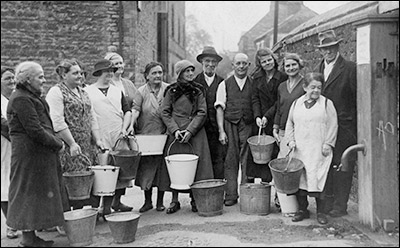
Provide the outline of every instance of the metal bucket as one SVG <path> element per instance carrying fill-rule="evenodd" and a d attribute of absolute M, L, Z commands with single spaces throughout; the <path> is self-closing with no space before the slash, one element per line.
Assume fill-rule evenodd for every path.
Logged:
<path fill-rule="evenodd" d="M 270 212 L 271 186 L 267 184 L 245 183 L 240 185 L 240 212 L 245 214 L 254 215 L 268 215 Z"/>
<path fill-rule="evenodd" d="M 136 140 L 139 147 L 139 151 L 142 153 L 142 156 L 155 155 L 162 155 L 167 138 L 167 135 L 162 134 L 158 135 L 155 135 L 148 134 L 144 135 L 135 135 Z"/>
<path fill-rule="evenodd" d="M 89 199 L 92 188 L 94 181 L 94 173 L 91 169 L 87 171 L 78 171 L 64 172 L 63 175 L 64 180 L 66 189 L 68 194 L 68 198 L 71 200 L 80 200 Z"/>
<path fill-rule="evenodd" d="M 112 151 L 109 152 L 110 157 L 111 156 L 113 161 L 113 165 L 116 166 L 120 167 L 120 170 L 118 178 L 120 179 L 127 180 L 132 180 L 136 178 L 137 170 L 138 169 L 141 156 L 141 152 L 137 150 L 116 150 L 118 143 L 122 140 L 128 141 L 124 138 L 119 138 L 116 142 Z M 127 143 L 130 148 L 129 142 L 127 142 Z"/>
<path fill-rule="evenodd" d="M 253 136 L 247 139 L 253 158 L 253 161 L 258 164 L 266 164 L 270 161 L 274 146 L 275 138 L 269 135 L 259 135 L 257 136 Z"/>
<path fill-rule="evenodd" d="M 64 212 L 64 217 L 65 221 L 64 228 L 68 239 L 71 246 L 77 247 L 86 246 L 91 244 L 94 242 L 92 241 L 95 231 L 96 219 L 98 211 L 92 208 L 93 209 L 81 209 L 70 211 Z"/>
<path fill-rule="evenodd" d="M 203 180 L 194 182 L 191 186 L 192 191 L 196 204 L 198 211 L 199 216 L 203 216 L 206 217 L 220 215 L 223 213 L 224 197 L 224 187 L 226 183 L 226 180 L 220 179 L 210 179 L 208 180 Z"/>
<path fill-rule="evenodd" d="M 300 182 L 300 177 L 303 172 L 304 165 L 301 160 L 295 158 L 291 158 L 290 162 L 288 165 L 289 159 L 287 156 L 284 158 L 280 158 L 274 159 L 269 162 L 269 166 L 274 180 L 276 191 L 280 193 L 287 194 L 292 194 L 298 191 Z"/>
<path fill-rule="evenodd" d="M 114 213 L 105 216 L 115 243 L 121 244 L 125 243 L 129 243 L 134 241 L 137 230 L 140 214 L 132 212 L 117 212 L 119 213 Z"/>
<path fill-rule="evenodd" d="M 174 189 L 181 190 L 185 190 L 190 189 L 190 186 L 194 181 L 196 171 L 199 157 L 197 155 L 189 154 L 179 154 L 169 155 L 170 150 L 171 146 L 175 143 L 175 139 L 170 145 L 167 152 L 167 156 L 165 158 L 166 163 L 171 182 L 170 187 Z M 186 143 L 191 146 L 193 152 L 193 148 L 190 143 Z"/>
<path fill-rule="evenodd" d="M 110 196 L 114 195 L 116 187 L 118 176 L 119 171 L 119 167 L 118 167 L 106 165 L 104 166 L 92 166 L 91 168 L 94 172 L 94 176 L 93 191 L 92 189 L 93 195 L 104 196 Z"/>

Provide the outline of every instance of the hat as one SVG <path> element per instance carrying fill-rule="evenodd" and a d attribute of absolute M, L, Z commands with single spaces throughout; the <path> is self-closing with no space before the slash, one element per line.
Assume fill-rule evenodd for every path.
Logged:
<path fill-rule="evenodd" d="M 174 68 L 177 76 L 178 76 L 178 78 L 181 73 L 182 72 L 187 69 L 187 68 L 192 67 L 195 69 L 195 66 L 190 61 L 186 60 L 181 60 L 176 63 Z"/>
<path fill-rule="evenodd" d="M 97 77 L 101 75 L 102 71 L 102 70 L 106 70 L 111 68 L 114 69 L 114 73 L 115 72 L 119 69 L 115 67 L 114 68 L 112 62 L 109 60 L 103 59 L 99 61 L 94 65 L 94 73 L 93 71 L 92 75 Z"/>
<path fill-rule="evenodd" d="M 337 39 L 337 38 L 333 30 L 328 30 L 318 34 L 318 38 L 320 43 L 319 45 L 316 45 L 316 47 L 320 48 L 332 46 L 337 44 L 343 40 L 344 39 Z"/>
<path fill-rule="evenodd" d="M 222 60 L 223 58 L 217 54 L 217 53 L 214 47 L 210 46 L 205 46 L 203 49 L 202 53 L 197 56 L 197 61 L 201 63 L 202 59 L 207 56 L 216 58 L 218 61 L 218 62 Z"/>

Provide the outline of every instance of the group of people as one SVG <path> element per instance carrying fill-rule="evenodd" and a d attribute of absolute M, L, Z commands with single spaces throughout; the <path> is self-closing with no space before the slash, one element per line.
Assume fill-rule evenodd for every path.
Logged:
<path fill-rule="evenodd" d="M 268 164 L 255 164 L 246 139 L 256 134 L 261 127 L 267 135 L 275 136 L 276 142 L 271 159 L 289 155 L 304 161 L 305 169 L 301 178 L 299 191 L 295 193 L 299 204 L 299 210 L 291 221 L 300 221 L 309 217 L 307 196 L 316 197 L 318 223 L 327 224 L 326 214 L 336 217 L 346 214 L 353 172 L 340 172 L 340 158 L 345 149 L 356 142 L 356 64 L 345 60 L 339 53 L 339 40 L 331 29 L 320 34 L 318 47 L 323 55 L 321 63 L 315 71 L 304 76 L 300 73 L 305 64 L 298 54 L 286 53 L 281 61 L 283 70 L 279 70 L 278 57 L 268 48 L 258 50 L 256 56 L 256 67 L 253 73 L 248 72 L 250 64 L 248 56 L 242 53 L 235 54 L 232 64 L 234 74 L 225 79 L 216 74 L 218 63 L 223 59 L 213 47 L 206 46 L 196 58 L 204 70 L 196 75 L 194 64 L 187 60 L 178 61 L 175 65 L 176 82 L 169 84 L 163 81 L 164 67 L 160 62 L 149 62 L 144 69 L 145 84 L 137 89 L 133 82 L 123 77 L 124 59 L 112 48 L 105 56 L 94 65 L 93 77 L 97 77 L 96 83 L 84 87 L 85 73 L 80 62 L 73 59 L 65 59 L 55 69 L 61 80 L 47 92 L 46 98 L 42 96 L 45 79 L 43 69 L 38 63 L 29 61 L 20 63 L 15 70 L 2 68 L 1 86 L 2 98 L 2 176 L 2 209 L 7 219 L 7 237 L 17 238 L 16 230 L 22 230 L 21 246 L 51 246 L 54 241 L 45 241 L 36 235 L 35 231 L 63 225 L 63 212 L 89 205 L 101 208 L 100 215 L 104 217 L 113 211 L 131 211 L 132 207 L 122 204 L 121 199 L 127 188 L 134 186 L 131 180 L 118 180 L 115 195 L 103 197 L 102 207 L 100 197 L 92 195 L 89 200 L 69 200 L 62 177 L 63 172 L 86 170 L 92 164 L 96 163 L 98 153 L 107 149 L 112 149 L 118 140 L 132 134 L 168 134 L 163 155 L 142 156 L 134 183 L 143 190 L 145 201 L 139 212 L 145 212 L 153 208 L 152 197 L 152 188 L 157 187 L 156 210 L 171 214 L 180 210 L 179 193 L 189 193 L 191 198 L 191 211 L 198 212 L 191 190 L 177 190 L 170 187 L 171 181 L 163 158 L 168 154 L 193 152 L 199 156 L 195 177 L 195 181 L 209 179 L 226 179 L 224 204 L 229 207 L 238 203 L 238 184 L 239 170 L 241 183 L 253 183 L 256 177 L 267 183 L 274 183 Z M 172 191 L 172 201 L 167 209 L 163 204 L 165 191 Z M 355 164 L 355 157 L 350 164 Z"/>

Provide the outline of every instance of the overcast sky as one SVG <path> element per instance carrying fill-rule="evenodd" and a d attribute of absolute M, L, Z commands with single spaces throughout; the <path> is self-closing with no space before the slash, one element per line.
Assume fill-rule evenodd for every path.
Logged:
<path fill-rule="evenodd" d="M 199 27 L 208 32 L 212 37 L 215 48 L 219 51 L 227 50 L 232 51 L 238 51 L 238 44 L 241 34 L 247 31 L 252 27 L 265 15 L 269 12 L 270 1 L 186 1 L 186 15 L 194 15 L 199 22 Z M 304 5 L 319 14 L 321 14 L 332 9 L 349 2 L 350 1 L 304 1 Z"/>

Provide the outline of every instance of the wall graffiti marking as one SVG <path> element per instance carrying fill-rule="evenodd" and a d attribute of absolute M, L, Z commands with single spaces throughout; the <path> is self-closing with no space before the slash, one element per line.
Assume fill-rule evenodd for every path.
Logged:
<path fill-rule="evenodd" d="M 378 130 L 378 137 L 381 138 L 382 138 L 383 146 L 383 147 L 385 151 L 387 150 L 386 139 L 386 133 L 393 135 L 394 135 L 394 127 L 392 123 L 391 122 L 387 122 L 384 126 L 384 122 L 381 120 L 379 121 L 379 125 L 376 129 Z"/>

